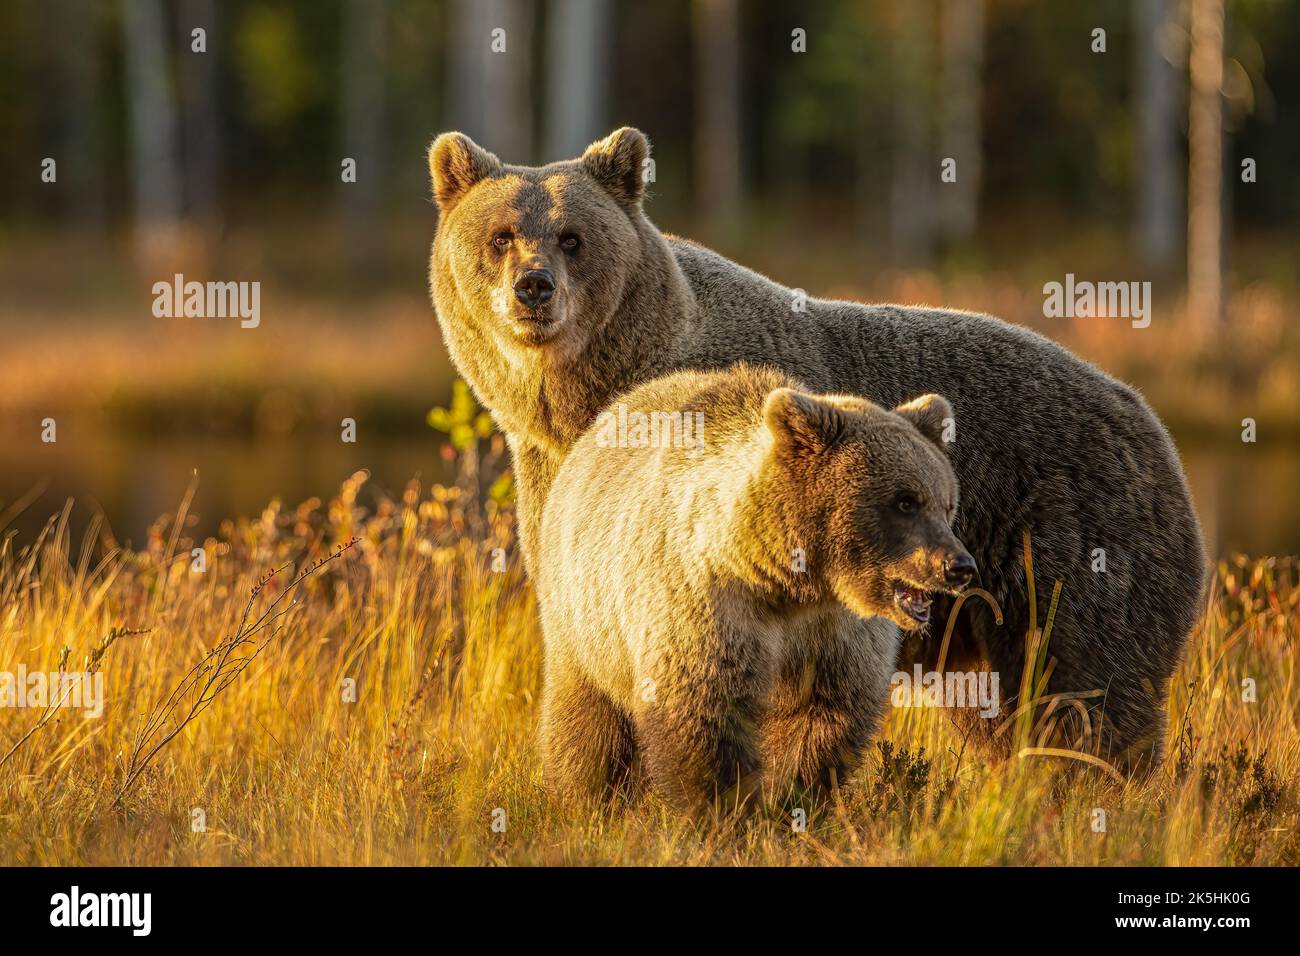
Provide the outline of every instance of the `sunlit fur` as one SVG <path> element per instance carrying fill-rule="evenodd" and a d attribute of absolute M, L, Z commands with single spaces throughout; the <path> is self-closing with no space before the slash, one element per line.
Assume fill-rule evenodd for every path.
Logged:
<path fill-rule="evenodd" d="M 944 590 L 943 564 L 963 550 L 947 524 L 956 508 L 957 488 L 935 424 L 952 414 L 943 398 L 933 395 L 891 413 L 855 397 L 810 395 L 784 373 L 741 366 L 722 373 L 677 372 L 617 399 L 627 413 L 704 412 L 703 446 L 603 447 L 598 426 L 579 439 L 562 466 L 548 496 L 537 563 L 546 657 L 542 734 L 545 780 L 557 792 L 599 795 L 625 780 L 637 750 L 657 791 L 687 807 L 747 794 L 764 776 L 783 788 L 793 781 L 817 788 L 852 772 L 881 719 L 901 626 L 914 625 L 893 603 L 893 585 L 899 578 L 929 589 Z M 902 492 L 916 494 L 921 505 L 911 514 L 898 513 L 894 502 Z"/>
<path fill-rule="evenodd" d="M 673 370 L 718 368 L 739 361 L 775 365 L 817 392 L 860 394 L 887 408 L 925 392 L 945 395 L 961 423 L 950 453 L 963 496 L 954 528 L 980 567 L 980 584 L 1001 604 L 1006 620 L 999 628 L 987 606 L 971 606 L 953 639 L 952 655 L 982 657 L 1010 683 L 1023 670 L 1023 636 L 1031 627 L 1021 544 L 1026 530 L 1034 542 L 1039 627 L 1057 579 L 1064 589 L 1051 637 L 1051 692 L 1096 691 L 1090 723 L 1104 729 L 1103 754 L 1127 766 L 1149 765 L 1159 754 L 1169 682 L 1199 610 L 1207 561 L 1179 459 L 1166 431 L 1137 392 L 1027 329 L 971 313 L 806 298 L 695 243 L 662 235 L 641 211 L 648 142 L 638 130 L 622 129 L 590 147 L 582 158 L 538 168 L 507 166 L 460 134 L 444 134 L 432 145 L 430 163 L 441 214 L 430 266 L 433 298 L 449 350 L 458 367 L 505 431 L 514 454 L 525 559 L 532 561 L 545 492 L 568 447 L 615 395 Z M 492 312 L 492 290 L 507 288 L 520 264 L 536 257 L 562 265 L 551 325 L 520 325 L 517 314 Z M 490 236 L 503 223 L 522 239 L 504 258 L 491 251 Z M 561 261 L 558 239 L 568 229 L 583 237 L 578 254 Z M 934 636 L 904 646 L 908 656 L 933 655 Z M 1107 570 L 1093 570 L 1102 550 Z"/>

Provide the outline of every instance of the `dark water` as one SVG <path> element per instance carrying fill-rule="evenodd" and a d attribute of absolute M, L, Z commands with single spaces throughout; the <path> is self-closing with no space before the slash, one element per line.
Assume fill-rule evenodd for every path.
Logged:
<path fill-rule="evenodd" d="M 0 514 L 32 487 L 46 485 L 40 499 L 9 524 L 27 541 L 69 496 L 75 499 L 73 529 L 78 535 L 92 514 L 101 509 L 119 542 L 142 544 L 148 528 L 160 515 L 176 510 L 197 468 L 200 481 L 192 510 L 199 519 L 191 530 L 200 536 L 215 532 L 223 519 L 241 515 L 255 518 L 274 497 L 290 508 L 313 496 L 328 502 L 345 479 L 363 467 L 373 476 L 361 501 L 372 501 L 379 491 L 397 497 L 411 477 L 421 477 L 423 485 L 452 479 L 449 467 L 440 457 L 438 436 L 431 432 L 424 436 L 357 443 L 299 439 L 273 441 L 145 439 L 109 439 L 77 444 L 75 453 L 61 444 L 36 448 L 24 441 L 21 454 L 10 442 L 0 443 Z M 1211 551 L 1218 556 L 1234 550 L 1256 555 L 1300 553 L 1300 447 L 1244 445 L 1218 447 L 1183 443 L 1181 449 Z"/>
<path fill-rule="evenodd" d="M 372 474 L 358 500 L 369 505 L 382 495 L 398 498 L 410 479 L 421 478 L 422 488 L 455 478 L 450 467 L 439 455 L 439 440 L 431 430 L 425 438 L 348 444 L 335 440 L 144 439 L 112 440 L 70 454 L 49 446 L 13 459 L 0 452 L 0 513 L 33 487 L 44 487 L 40 498 L 10 525 L 27 541 L 68 498 L 74 498 L 73 532 L 79 534 L 94 513 L 102 512 L 118 542 L 142 546 L 150 526 L 159 516 L 175 512 L 197 472 L 198 482 L 190 512 L 198 520 L 188 528 L 197 539 L 216 532 L 224 519 L 242 516 L 254 518 L 276 497 L 287 509 L 316 496 L 325 504 L 337 494 L 342 483 L 361 468 Z"/>

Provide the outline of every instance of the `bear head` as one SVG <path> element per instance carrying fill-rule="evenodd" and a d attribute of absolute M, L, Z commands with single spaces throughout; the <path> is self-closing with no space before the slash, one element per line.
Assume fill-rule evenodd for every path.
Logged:
<path fill-rule="evenodd" d="M 810 572 L 817 575 L 837 600 L 862 617 L 882 616 L 910 631 L 927 625 L 934 592 L 957 593 L 974 578 L 976 563 L 951 530 L 958 506 L 958 485 L 946 451 L 945 430 L 954 419 L 950 405 L 941 395 L 924 395 L 889 411 L 859 397 L 809 394 L 787 386 L 771 390 L 764 403 L 763 420 L 773 439 L 765 466 L 776 487 L 769 485 L 769 500 L 779 500 L 786 541 L 804 541 Z"/>
<path fill-rule="evenodd" d="M 576 355 L 598 326 L 614 313 L 638 270 L 648 140 L 639 130 L 622 128 L 590 146 L 580 158 L 539 167 L 509 166 L 459 132 L 440 135 L 429 149 L 429 166 L 440 217 L 431 268 L 436 300 L 453 294 L 468 320 L 482 327 L 474 330 L 513 350 L 545 347 Z"/>

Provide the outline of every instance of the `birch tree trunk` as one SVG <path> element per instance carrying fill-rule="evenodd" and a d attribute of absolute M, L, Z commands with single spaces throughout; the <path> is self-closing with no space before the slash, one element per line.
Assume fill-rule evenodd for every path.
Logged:
<path fill-rule="evenodd" d="M 1172 25 L 1177 12 L 1177 0 L 1140 0 L 1137 6 L 1137 69 L 1139 82 L 1138 117 L 1140 144 L 1138 179 L 1138 244 L 1141 257 L 1148 266 L 1163 270 L 1172 265 L 1178 241 L 1179 198 L 1175 137 L 1178 133 L 1177 94 L 1175 70 L 1165 57 L 1161 47 L 1162 36 Z"/>
<path fill-rule="evenodd" d="M 533 162 L 533 86 L 531 82 L 531 43 L 534 20 L 534 6 L 526 0 L 456 0 L 452 10 L 451 76 L 449 86 L 450 103 L 448 112 L 457 127 L 509 163 Z"/>
<path fill-rule="evenodd" d="M 1191 28 L 1190 69 L 1191 83 L 1189 125 L 1188 307 L 1191 320 L 1204 332 L 1219 326 L 1223 309 L 1222 270 L 1223 131 L 1221 90 L 1223 75 L 1224 13 L 1223 0 L 1191 0 Z"/>
<path fill-rule="evenodd" d="M 610 20 L 609 0 L 557 0 L 551 9 L 547 32 L 547 98 L 545 143 L 542 160 L 549 161 L 575 157 L 589 144 L 604 135 L 606 93 L 609 83 L 607 72 Z"/>
<path fill-rule="evenodd" d="M 148 261 L 169 255 L 178 239 L 181 197 L 176 157 L 176 125 L 175 102 L 168 76 L 163 13 L 159 0 L 122 0 L 126 62 L 127 98 L 131 137 L 130 161 L 132 173 L 136 249 Z"/>

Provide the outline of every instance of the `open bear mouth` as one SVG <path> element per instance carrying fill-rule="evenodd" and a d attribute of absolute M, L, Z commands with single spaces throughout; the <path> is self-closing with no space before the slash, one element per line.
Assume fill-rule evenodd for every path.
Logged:
<path fill-rule="evenodd" d="M 893 584 L 893 594 L 895 605 L 906 615 L 918 624 L 925 624 L 929 622 L 932 597 L 931 593 L 900 580 Z"/>

